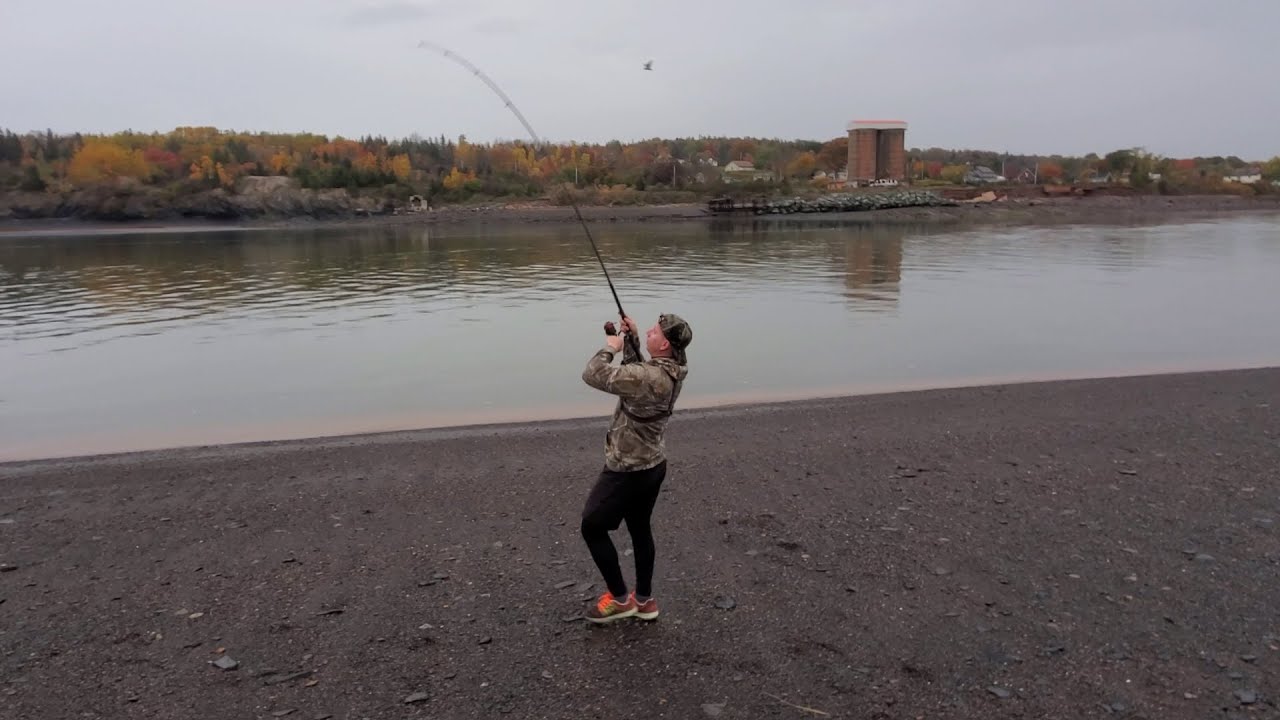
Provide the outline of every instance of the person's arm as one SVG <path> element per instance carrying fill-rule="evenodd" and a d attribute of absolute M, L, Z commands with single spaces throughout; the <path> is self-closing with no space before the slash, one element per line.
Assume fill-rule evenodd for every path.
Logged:
<path fill-rule="evenodd" d="M 623 349 L 624 343 L 621 335 L 607 337 L 607 345 L 596 352 L 589 360 L 582 376 L 585 383 L 596 389 L 623 397 L 634 397 L 644 385 L 644 367 L 637 363 L 617 367 L 610 365 L 616 353 Z"/>

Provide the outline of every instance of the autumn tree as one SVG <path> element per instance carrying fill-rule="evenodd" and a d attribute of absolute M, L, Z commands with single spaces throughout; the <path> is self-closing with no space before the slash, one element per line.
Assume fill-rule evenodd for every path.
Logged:
<path fill-rule="evenodd" d="M 1064 172 L 1062 166 L 1052 161 L 1047 161 L 1039 164 L 1037 173 L 1040 180 L 1045 181 L 1059 181 L 1063 176 Z"/>
<path fill-rule="evenodd" d="M 967 168 L 963 165 L 947 165 L 942 168 L 940 172 L 940 177 L 947 182 L 955 184 L 962 184 L 967 173 Z"/>
<path fill-rule="evenodd" d="M 465 135 L 460 135 L 454 153 L 454 159 L 456 166 L 465 169 L 470 169 L 475 167 L 476 157 L 476 152 L 475 147 L 468 142 Z"/>
<path fill-rule="evenodd" d="M 371 153 L 362 150 L 354 159 L 353 166 L 358 171 L 368 174 L 380 172 L 380 165 L 378 157 Z"/>
<path fill-rule="evenodd" d="M 395 177 L 399 182 L 407 182 L 410 178 L 412 170 L 408 155 L 397 155 L 386 159 L 384 166 L 384 170 Z"/>
<path fill-rule="evenodd" d="M 512 153 L 515 164 L 516 172 L 529 177 L 539 177 L 541 174 L 541 170 L 538 164 L 535 153 L 533 148 L 529 146 L 517 146 Z"/>
<path fill-rule="evenodd" d="M 757 151 L 757 145 L 753 140 L 747 139 L 739 139 L 733 141 L 729 147 L 729 156 L 726 161 L 739 160 L 745 160 L 754 162 Z"/>
<path fill-rule="evenodd" d="M 215 180 L 217 177 L 217 172 L 216 163 L 207 155 L 203 155 L 198 162 L 193 162 L 189 168 L 189 179 L 196 181 L 205 180 Z"/>
<path fill-rule="evenodd" d="M 111 141 L 91 137 L 74 155 L 68 168 L 68 176 L 71 181 L 80 184 L 87 184 L 117 177 L 126 177 L 140 179 L 149 176 L 149 169 L 141 150 L 129 150 Z"/>
<path fill-rule="evenodd" d="M 835 172 L 845 167 L 848 160 L 848 136 L 841 136 L 823 144 L 817 154 L 817 163 L 820 168 L 830 172 Z"/>
<path fill-rule="evenodd" d="M 273 175 L 289 175 L 297 163 L 295 156 L 283 151 L 278 151 L 271 156 L 268 163 L 268 167 Z"/>
<path fill-rule="evenodd" d="M 786 165 L 786 174 L 791 177 L 808 178 L 812 176 L 818 164 L 817 158 L 817 154 L 811 151 L 807 151 L 797 155 Z"/>
<path fill-rule="evenodd" d="M 150 166 L 169 178 L 176 178 L 181 177 L 183 162 L 177 154 L 161 147 L 151 146 L 142 151 L 143 160 Z"/>
<path fill-rule="evenodd" d="M 454 167 L 449 174 L 443 179 L 442 183 L 445 189 L 456 192 L 461 191 L 466 188 L 468 184 L 476 180 L 474 173 L 467 171 L 460 171 L 458 167 Z"/>

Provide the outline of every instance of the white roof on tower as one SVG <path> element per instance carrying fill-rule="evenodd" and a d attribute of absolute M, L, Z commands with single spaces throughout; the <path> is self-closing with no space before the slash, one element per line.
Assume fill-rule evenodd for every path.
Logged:
<path fill-rule="evenodd" d="M 848 131 L 863 129 L 890 130 L 907 130 L 907 122 L 898 120 L 855 119 L 848 124 L 847 129 Z"/>

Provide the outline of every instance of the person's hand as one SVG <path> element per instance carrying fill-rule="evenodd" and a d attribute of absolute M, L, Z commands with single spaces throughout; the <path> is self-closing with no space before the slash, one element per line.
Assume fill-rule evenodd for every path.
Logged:
<path fill-rule="evenodd" d="M 635 337 L 638 337 L 638 329 L 634 320 L 627 316 L 622 316 L 622 331 L 630 334 Z"/>
<path fill-rule="evenodd" d="M 609 348 L 614 352 L 620 352 L 623 347 L 623 335 L 612 335 L 610 336 L 606 336 L 606 342 Z"/>

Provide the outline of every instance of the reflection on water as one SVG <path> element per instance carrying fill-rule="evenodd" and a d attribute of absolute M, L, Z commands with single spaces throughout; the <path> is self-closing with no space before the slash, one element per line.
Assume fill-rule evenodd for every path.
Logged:
<path fill-rule="evenodd" d="M 844 273 L 846 296 L 854 300 L 865 301 L 868 307 L 874 307 L 876 303 L 885 303 L 887 307 L 895 307 L 901 275 L 903 249 L 901 236 L 885 236 L 846 241 L 844 248 Z"/>
<path fill-rule="evenodd" d="M 449 423 L 462 420 L 608 411 L 609 402 L 580 383 L 581 366 L 600 341 L 599 325 L 614 315 L 612 299 L 580 227 L 400 227 L 0 238 L 0 457 Z M 963 230 L 783 218 L 675 224 L 595 225 L 594 232 L 625 305 L 640 320 L 671 310 L 686 316 L 696 329 L 685 407 L 721 399 L 970 381 L 975 379 L 1107 373 L 1163 367 L 1268 364 L 1280 357 L 1266 308 L 1279 306 L 1280 221 L 1256 218 L 1147 227 L 1069 226 Z"/>
<path fill-rule="evenodd" d="M 161 333 L 170 328 L 200 325 L 235 325 L 256 319 L 287 331 L 336 323 L 335 310 L 346 323 L 386 317 L 392 308 L 426 312 L 466 310 L 476 302 L 506 304 L 599 299 L 603 282 L 599 267 L 582 236 L 559 228 L 542 234 L 490 233 L 433 237 L 433 228 L 400 228 L 295 231 L 271 234 L 231 232 L 188 235 L 94 238 L 15 239 L 0 250 L 0 325 L 9 341 L 68 338 L 53 349 L 72 350 L 94 342 Z M 622 287 L 635 272 L 652 272 L 660 283 L 743 290 L 752 286 L 780 285 L 825 292 L 812 284 L 842 272 L 848 299 L 867 301 L 864 311 L 893 306 L 901 273 L 904 228 L 881 228 L 855 233 L 804 227 L 805 234 L 748 226 L 732 230 L 718 223 L 697 239 L 681 236 L 687 228 L 673 228 L 672 242 L 657 242 L 650 233 L 626 232 L 602 237 L 602 251 Z M 659 291 L 631 282 L 630 297 L 660 297 Z M 48 347 L 32 346 L 31 352 L 48 352 Z"/>

